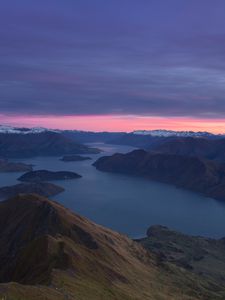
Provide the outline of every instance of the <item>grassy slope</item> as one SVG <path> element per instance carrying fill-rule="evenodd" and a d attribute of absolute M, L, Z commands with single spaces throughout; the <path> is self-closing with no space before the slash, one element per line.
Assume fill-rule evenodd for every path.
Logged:
<path fill-rule="evenodd" d="M 41 209 L 42 205 L 49 206 L 57 215 L 57 224 L 53 223 L 51 218 L 46 215 L 49 233 L 42 236 L 37 237 L 19 250 L 15 278 L 27 285 L 8 283 L 0 284 L 0 299 L 15 300 L 59 300 L 63 299 L 76 300 L 135 300 L 165 300 L 172 299 L 176 300 L 213 299 L 225 299 L 225 287 L 219 286 L 182 268 L 176 266 L 170 263 L 161 263 L 154 254 L 151 254 L 140 245 L 125 236 L 91 222 L 86 219 L 72 213 L 58 204 L 33 195 L 23 196 L 15 199 L 8 207 L 18 205 L 23 211 L 23 217 L 26 210 L 26 205 L 30 204 L 29 214 L 35 214 L 30 203 L 34 203 L 34 210 Z M 38 227 L 41 219 L 32 216 L 36 223 L 34 228 Z M 76 228 L 72 233 L 70 228 Z M 29 226 L 29 217 L 26 222 Z M 56 233 L 52 230 L 57 227 Z M 17 218 L 19 213 L 17 208 Z"/>

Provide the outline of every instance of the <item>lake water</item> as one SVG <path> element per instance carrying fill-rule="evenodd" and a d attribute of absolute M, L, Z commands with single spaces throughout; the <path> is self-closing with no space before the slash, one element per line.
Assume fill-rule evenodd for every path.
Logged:
<path fill-rule="evenodd" d="M 59 170 L 67 170 L 76 172 L 84 176 L 80 179 L 54 182 L 65 188 L 65 192 L 54 197 L 54 199 L 76 212 L 96 222 L 133 237 L 139 237 L 144 236 L 147 229 L 150 225 L 159 224 L 190 234 L 197 235 L 202 235 L 212 237 L 221 237 L 225 236 L 225 203 L 220 202 L 197 194 L 173 187 L 173 186 L 159 183 L 140 178 L 131 177 L 124 175 L 105 173 L 97 170 L 91 164 L 99 157 L 103 155 L 110 155 L 116 152 L 125 153 L 134 149 L 131 147 L 100 144 L 93 145 L 105 151 L 97 155 L 89 155 L 94 159 L 80 162 L 62 162 L 56 157 L 40 157 L 23 160 L 24 162 L 34 164 L 36 169 Z M 8 174 L 4 173 L 0 173 L 0 186 L 16 184 L 20 173 Z"/>

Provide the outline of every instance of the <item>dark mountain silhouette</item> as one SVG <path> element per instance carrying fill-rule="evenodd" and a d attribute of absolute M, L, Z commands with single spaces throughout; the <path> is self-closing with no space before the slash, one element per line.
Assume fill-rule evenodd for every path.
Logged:
<path fill-rule="evenodd" d="M 85 131 L 67 130 L 63 130 L 65 131 L 61 131 L 61 132 L 64 136 L 69 138 L 80 143 L 94 143 L 101 142 L 110 143 L 110 141 L 118 138 L 124 135 L 126 133 L 122 132 L 97 132 Z"/>
<path fill-rule="evenodd" d="M 203 157 L 205 158 L 222 162 L 225 162 L 225 138 L 211 140 L 213 139 L 197 138 L 193 138 L 187 137 L 189 138 L 182 138 L 169 140 L 162 144 L 154 147 L 154 151 L 157 151 L 163 153 L 180 155 L 197 156 Z"/>
<path fill-rule="evenodd" d="M 100 151 L 94 148 L 90 148 L 84 145 L 78 143 L 66 137 L 60 133 L 47 131 L 47 132 L 23 134 L 0 134 L 0 157 L 4 157 L 8 158 L 13 157 L 22 157 L 45 156 L 57 156 L 71 154 L 78 154 L 97 153 Z"/>
<path fill-rule="evenodd" d="M 117 137 L 113 138 L 108 141 L 106 141 L 110 144 L 121 145 L 125 145 L 132 146 L 137 148 L 146 149 L 151 149 L 168 141 L 172 139 L 175 139 L 175 137 L 154 136 L 148 135 L 140 135 L 132 133 L 124 133 L 124 134 Z"/>

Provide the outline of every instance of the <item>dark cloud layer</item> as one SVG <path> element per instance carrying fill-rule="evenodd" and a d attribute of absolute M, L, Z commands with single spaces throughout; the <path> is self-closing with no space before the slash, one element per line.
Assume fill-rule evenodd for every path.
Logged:
<path fill-rule="evenodd" d="M 225 118 L 225 0 L 219 0 L 115 0 L 111 1 L 99 0 L 53 0 L 9 0 L 1 2 L 0 17 L 0 113 L 75 115 L 90 114 L 133 114 L 157 116 L 186 116 L 214 118 Z"/>

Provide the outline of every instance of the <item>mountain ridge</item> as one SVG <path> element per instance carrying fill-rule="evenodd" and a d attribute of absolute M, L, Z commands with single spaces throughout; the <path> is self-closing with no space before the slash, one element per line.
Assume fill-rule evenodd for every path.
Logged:
<path fill-rule="evenodd" d="M 51 132 L 47 131 L 34 134 L 29 133 L 27 134 L 10 134 L 0 133 L 0 157 L 9 158 L 43 156 L 58 156 L 70 154 L 96 154 L 100 152 L 100 150 L 86 146 L 87 145 L 80 144 L 66 137 L 60 133 L 56 132 Z"/>
<path fill-rule="evenodd" d="M 82 300 L 87 299 L 98 300 L 102 299 L 113 300 L 153 300 L 157 299 L 166 300 L 184 300 L 223 299 L 225 292 L 225 286 L 204 279 L 170 264 L 161 264 L 155 255 L 141 245 L 126 236 L 96 224 L 68 210 L 58 203 L 34 194 L 18 195 L 18 196 L 0 203 L 0 262 L 2 266 L 0 273 L 0 296 L 12 299 L 52 300 L 73 299 Z"/>

